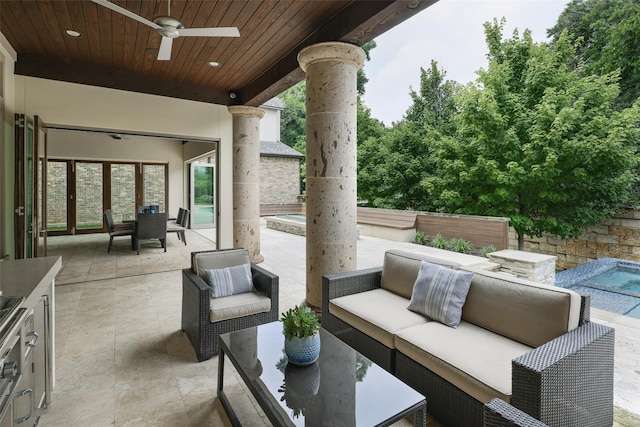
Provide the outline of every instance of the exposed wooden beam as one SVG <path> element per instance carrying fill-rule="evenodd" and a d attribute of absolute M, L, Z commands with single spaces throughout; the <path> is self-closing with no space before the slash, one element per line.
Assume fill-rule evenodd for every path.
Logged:
<path fill-rule="evenodd" d="M 25 55 L 18 55 L 18 60 L 15 65 L 15 73 L 19 75 L 104 87 L 121 90 L 183 99 L 195 101 L 225 105 L 237 104 L 241 99 L 238 95 L 236 99 L 229 98 L 229 90 L 191 85 L 180 82 L 154 79 L 147 76 L 133 74 L 86 64 L 79 64 L 63 63 L 52 60 Z"/>
<path fill-rule="evenodd" d="M 309 37 L 250 84 L 240 90 L 245 105 L 254 106 L 259 106 L 305 78 L 304 72 L 300 69 L 297 59 L 298 53 L 305 47 L 318 43 L 332 41 L 341 41 L 361 46 L 437 2 L 439 0 L 419 0 L 413 1 L 399 0 L 353 1 L 337 15 Z"/>

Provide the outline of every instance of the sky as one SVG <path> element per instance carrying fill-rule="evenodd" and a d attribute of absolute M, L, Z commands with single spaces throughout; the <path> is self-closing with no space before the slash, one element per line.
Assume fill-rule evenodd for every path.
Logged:
<path fill-rule="evenodd" d="M 516 27 L 521 35 L 527 27 L 532 33 L 532 37 L 535 42 L 547 41 L 546 30 L 554 25 L 569 0 L 441 0 L 375 39 L 377 47 L 370 52 L 371 60 L 364 63 L 364 71 L 369 80 L 365 87 L 364 104 L 370 108 L 373 116 L 388 126 L 402 118 L 411 104 L 410 89 L 418 90 L 420 85 L 420 68 L 429 69 L 431 60 L 437 61 L 439 67 L 446 72 L 446 79 L 457 81 L 464 84 L 474 80 L 478 69 L 487 67 L 486 55 L 488 50 L 485 43 L 483 23 L 504 17 L 507 21 L 502 35 L 509 38 Z"/>

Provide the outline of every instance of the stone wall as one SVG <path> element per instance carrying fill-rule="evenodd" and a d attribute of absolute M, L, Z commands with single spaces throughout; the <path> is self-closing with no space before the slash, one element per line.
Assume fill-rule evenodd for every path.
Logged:
<path fill-rule="evenodd" d="M 556 257 L 554 256 L 515 250 L 505 250 L 493 252 L 488 254 L 489 261 L 499 265 L 499 271 L 539 283 L 550 285 L 555 285 L 555 267 Z"/>
<path fill-rule="evenodd" d="M 165 212 L 166 203 L 165 198 L 165 172 L 166 168 L 165 165 L 143 165 L 144 174 L 143 175 L 144 179 L 143 186 L 144 198 L 143 196 L 144 205 L 158 205 L 161 212 Z"/>
<path fill-rule="evenodd" d="M 103 221 L 103 167 L 102 163 L 76 163 L 75 171 L 76 175 L 76 224 L 78 229 L 100 227 Z M 52 205 L 47 204 L 48 212 L 55 209 Z"/>
<path fill-rule="evenodd" d="M 629 209 L 597 226 L 589 227 L 585 234 L 575 239 L 562 239 L 552 235 L 545 235 L 540 238 L 526 238 L 524 251 L 557 256 L 556 269 L 561 270 L 572 268 L 578 265 L 601 258 L 617 258 L 640 262 L 640 212 Z M 510 227 L 509 236 L 509 248 L 517 250 L 517 236 L 514 230 Z"/>
<path fill-rule="evenodd" d="M 298 158 L 266 156 L 261 156 L 260 161 L 260 203 L 268 205 L 281 205 L 299 203 L 298 197 L 300 194 L 300 162 Z"/>

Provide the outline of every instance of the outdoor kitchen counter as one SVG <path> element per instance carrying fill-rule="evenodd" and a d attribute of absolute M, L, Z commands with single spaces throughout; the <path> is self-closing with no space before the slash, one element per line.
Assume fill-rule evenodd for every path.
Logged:
<path fill-rule="evenodd" d="M 3 296 L 8 297 L 14 296 L 26 298 L 24 306 L 33 306 L 32 299 L 37 299 L 41 296 L 33 293 L 34 290 L 42 285 L 47 286 L 51 284 L 62 267 L 61 257 L 43 257 L 39 258 L 12 260 L 0 262 L 0 290 Z"/>
<path fill-rule="evenodd" d="M 21 366 L 19 375 L 15 379 L 18 388 L 10 392 L 15 394 L 9 397 L 10 405 L 3 413 L 0 426 L 10 425 L 24 427 L 36 427 L 41 415 L 47 412 L 51 399 L 51 394 L 55 384 L 55 279 L 62 267 L 62 257 L 44 257 L 28 259 L 0 261 L 0 290 L 4 301 L 13 297 L 24 297 L 20 306 L 24 317 L 20 334 L 20 341 L 16 344 L 23 348 L 14 361 Z M 6 424 L 7 412 L 14 411 L 19 414 L 33 414 L 26 423 L 14 421 Z M 20 397 L 27 394 L 26 390 L 30 390 L 28 400 Z M 31 366 L 31 369 L 22 369 L 26 366 Z M 23 349 L 30 347 L 32 352 Z M 3 330 L 1 336 L 8 332 Z M 16 353 L 12 351 L 8 354 Z"/>

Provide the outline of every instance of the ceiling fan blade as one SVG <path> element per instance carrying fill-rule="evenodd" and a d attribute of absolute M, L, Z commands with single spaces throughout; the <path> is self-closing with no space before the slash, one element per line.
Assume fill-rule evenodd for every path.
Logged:
<path fill-rule="evenodd" d="M 160 60 L 170 60 L 171 58 L 171 54 L 173 39 L 168 37 L 162 37 L 162 39 L 159 50 L 157 59 Z"/>
<path fill-rule="evenodd" d="M 162 27 L 149 20 L 115 4 L 107 0 L 91 0 L 92 2 L 110 9 L 116 12 L 138 21 L 155 29 L 161 29 Z"/>
<path fill-rule="evenodd" d="M 217 37 L 239 37 L 240 33 L 236 27 L 216 27 L 212 28 L 189 28 L 179 29 L 178 32 L 180 36 L 194 36 Z"/>

